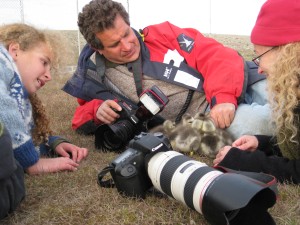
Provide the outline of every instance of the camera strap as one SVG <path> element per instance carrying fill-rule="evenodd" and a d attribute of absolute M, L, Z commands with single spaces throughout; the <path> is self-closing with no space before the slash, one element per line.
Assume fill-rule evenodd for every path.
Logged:
<path fill-rule="evenodd" d="M 132 62 L 132 67 L 133 75 L 135 83 L 137 94 L 139 96 L 141 95 L 143 91 L 142 82 L 142 67 L 141 56 L 140 54 L 138 58 L 133 64 Z M 185 102 L 182 108 L 178 114 L 176 118 L 175 123 L 177 123 L 181 120 L 182 116 L 187 110 L 189 106 L 193 96 L 195 90 L 192 90 L 190 88 Z"/>
<path fill-rule="evenodd" d="M 189 106 L 192 99 L 193 95 L 195 91 L 193 90 L 189 90 L 188 93 L 186 100 L 183 106 L 182 107 L 182 108 L 176 117 L 175 122 L 175 124 L 178 124 L 181 120 L 183 115 L 187 110 Z"/>
<path fill-rule="evenodd" d="M 105 167 L 102 171 L 99 172 L 98 177 L 98 183 L 101 187 L 108 188 L 113 188 L 115 187 L 115 183 L 113 179 L 109 178 L 111 179 L 104 180 L 104 177 L 110 172 L 114 169 L 114 167 L 110 165 L 110 166 Z"/>
<path fill-rule="evenodd" d="M 135 83 L 136 88 L 137 96 L 139 96 L 141 95 L 143 91 L 142 80 L 142 68 L 141 55 L 139 55 L 138 59 L 136 61 L 132 63 L 132 67 L 133 75 Z"/>

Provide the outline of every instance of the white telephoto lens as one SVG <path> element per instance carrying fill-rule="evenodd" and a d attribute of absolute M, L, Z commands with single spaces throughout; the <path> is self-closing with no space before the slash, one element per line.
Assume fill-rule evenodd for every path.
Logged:
<path fill-rule="evenodd" d="M 191 159 L 191 160 L 185 162 L 180 165 L 174 173 L 171 183 L 171 189 L 173 197 L 186 205 L 186 203 L 184 197 L 184 192 L 186 185 L 186 183 L 192 173 L 196 170 L 202 167 L 207 166 L 205 163 L 203 163 Z"/>
<path fill-rule="evenodd" d="M 214 179 L 223 174 L 223 173 L 211 167 L 206 164 L 192 159 L 176 151 L 168 151 L 166 152 L 160 152 L 152 156 L 148 164 L 148 175 L 150 178 L 154 187 L 161 192 L 181 202 L 191 208 L 202 214 L 202 202 L 208 187 L 214 180 Z"/>
<path fill-rule="evenodd" d="M 222 172 L 215 170 L 214 170 L 207 173 L 199 179 L 199 180 L 195 187 L 194 192 L 193 194 L 192 192 L 193 200 L 193 205 L 196 211 L 202 214 L 202 206 L 203 198 L 206 192 L 208 186 L 213 182 L 215 178 L 223 174 Z"/>
<path fill-rule="evenodd" d="M 160 182 L 160 178 L 161 172 L 167 162 L 172 158 L 176 156 L 181 155 L 179 152 L 173 151 L 168 151 L 166 152 L 160 152 L 154 155 L 150 160 L 148 164 L 148 175 L 150 178 L 154 187 L 163 193 L 165 193 L 164 192 L 161 187 Z"/>

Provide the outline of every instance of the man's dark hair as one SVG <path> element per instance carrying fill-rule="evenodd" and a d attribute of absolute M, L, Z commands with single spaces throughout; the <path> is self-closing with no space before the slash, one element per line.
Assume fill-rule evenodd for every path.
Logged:
<path fill-rule="evenodd" d="M 96 49 L 103 49 L 104 47 L 101 41 L 95 35 L 96 33 L 101 32 L 114 27 L 114 21 L 117 15 L 120 15 L 124 20 L 126 24 L 130 25 L 129 16 L 122 4 L 111 0 L 92 0 L 90 3 L 84 6 L 82 12 L 78 16 L 78 22 L 79 30 L 86 40 L 88 44 L 92 47 Z"/>

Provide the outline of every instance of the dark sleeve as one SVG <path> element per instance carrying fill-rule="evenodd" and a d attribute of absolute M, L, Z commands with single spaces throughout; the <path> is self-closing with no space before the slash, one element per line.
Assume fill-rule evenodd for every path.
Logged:
<path fill-rule="evenodd" d="M 258 150 L 262 151 L 267 155 L 273 155 L 282 156 L 282 155 L 279 148 L 277 144 L 277 140 L 276 138 L 272 136 L 260 135 L 255 135 L 255 136 L 257 139 L 259 144 L 257 148 Z"/>
<path fill-rule="evenodd" d="M 25 196 L 24 173 L 23 169 L 19 163 L 15 159 L 13 153 L 12 145 L 10 137 L 6 129 L 5 129 L 0 122 L 0 219 L 4 218 L 9 213 L 15 210 Z"/>
<path fill-rule="evenodd" d="M 277 178 L 278 182 L 290 182 L 296 184 L 300 184 L 300 160 L 290 160 L 282 157 L 276 156 L 267 156 L 264 152 L 260 151 L 256 151 L 252 152 L 239 150 L 238 148 L 232 148 L 225 157 L 218 165 L 221 166 L 236 170 L 239 170 L 253 172 L 261 172 L 272 175 Z"/>

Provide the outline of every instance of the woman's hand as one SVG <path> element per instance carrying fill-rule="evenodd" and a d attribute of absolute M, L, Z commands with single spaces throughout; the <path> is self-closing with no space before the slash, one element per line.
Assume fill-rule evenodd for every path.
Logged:
<path fill-rule="evenodd" d="M 70 154 L 72 159 L 72 160 L 77 163 L 80 163 L 83 159 L 87 157 L 88 153 L 88 149 L 79 147 L 75 145 L 65 142 L 58 144 L 55 150 L 57 154 L 58 154 L 61 156 L 70 158 Z"/>
<path fill-rule="evenodd" d="M 256 137 L 255 136 L 247 135 L 243 135 L 232 143 L 232 147 L 235 147 L 240 149 L 243 150 L 251 151 L 252 152 L 256 150 L 258 146 L 258 141 Z"/>
<path fill-rule="evenodd" d="M 232 143 L 232 146 L 225 146 L 219 150 L 218 154 L 217 154 L 215 159 L 213 162 L 214 166 L 215 166 L 221 162 L 225 157 L 232 147 L 235 147 L 245 151 L 250 151 L 252 152 L 256 150 L 258 146 L 258 141 L 256 137 L 254 136 L 248 135 L 244 135 L 239 138 Z"/>
<path fill-rule="evenodd" d="M 216 156 L 216 157 L 213 161 L 214 166 L 218 165 L 224 158 L 232 147 L 233 146 L 223 146 L 225 147 L 221 148 Z"/>

